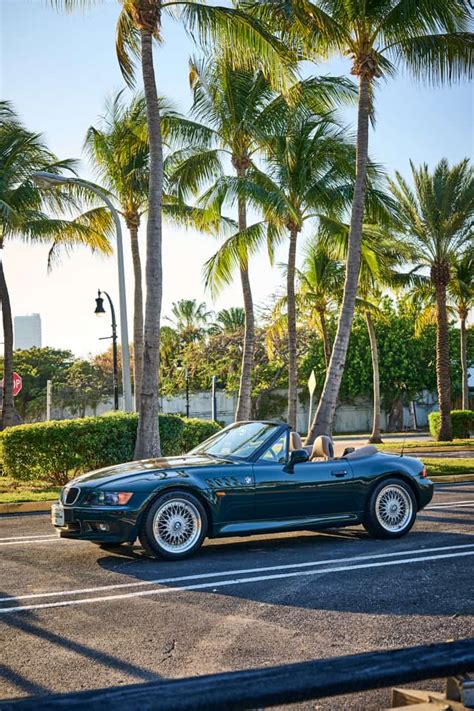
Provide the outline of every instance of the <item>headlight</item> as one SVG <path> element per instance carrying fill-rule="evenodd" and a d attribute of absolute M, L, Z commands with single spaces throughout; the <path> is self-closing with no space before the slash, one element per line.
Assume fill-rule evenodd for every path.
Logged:
<path fill-rule="evenodd" d="M 110 505 L 114 506 L 121 505 L 126 505 L 132 496 L 133 492 L 118 492 L 102 491 L 93 491 L 86 499 L 84 503 L 87 505 Z"/>

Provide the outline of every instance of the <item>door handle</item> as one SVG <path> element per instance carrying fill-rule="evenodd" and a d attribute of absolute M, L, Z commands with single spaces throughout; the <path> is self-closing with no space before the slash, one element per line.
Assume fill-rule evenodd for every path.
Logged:
<path fill-rule="evenodd" d="M 337 478 L 341 478 L 345 477 L 348 473 L 348 471 L 346 470 L 332 470 L 331 473 L 332 476 Z"/>

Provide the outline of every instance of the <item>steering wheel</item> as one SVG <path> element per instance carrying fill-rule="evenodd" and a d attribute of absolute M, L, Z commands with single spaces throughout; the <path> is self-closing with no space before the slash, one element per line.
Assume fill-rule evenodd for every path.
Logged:
<path fill-rule="evenodd" d="M 274 462 L 279 462 L 280 460 L 280 458 L 278 454 L 271 448 L 266 452 L 271 454 L 271 457 Z"/>

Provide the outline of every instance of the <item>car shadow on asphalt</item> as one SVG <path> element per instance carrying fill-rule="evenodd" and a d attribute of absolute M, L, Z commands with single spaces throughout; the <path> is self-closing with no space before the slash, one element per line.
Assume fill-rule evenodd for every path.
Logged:
<path fill-rule="evenodd" d="M 260 603 L 318 610 L 402 616 L 412 615 L 445 616 L 472 614 L 473 608 L 469 595 L 461 594 L 470 588 L 471 556 L 450 558 L 456 561 L 456 589 L 448 595 L 430 596 L 429 605 L 422 604 L 426 590 L 435 579 L 441 584 L 445 573 L 447 586 L 452 585 L 452 573 L 446 573 L 447 556 L 465 553 L 461 546 L 474 544 L 470 523 L 467 519 L 456 519 L 457 524 L 466 525 L 466 533 L 437 532 L 416 528 L 405 538 L 392 541 L 373 540 L 359 529 L 330 531 L 301 536 L 279 536 L 230 542 L 223 539 L 205 546 L 192 558 L 175 562 L 155 560 L 147 557 L 136 546 L 128 553 L 121 551 L 130 561 L 118 566 L 117 556 L 106 556 L 96 561 L 100 567 L 139 581 L 156 581 L 170 576 L 176 579 L 168 584 L 175 592 L 182 584 L 184 593 L 188 582 L 209 584 L 203 589 L 194 589 L 189 597 L 189 604 L 199 606 L 200 595 L 213 593 Z M 230 571 L 240 578 L 237 585 L 220 584 L 229 581 Z M 199 579 L 177 581 L 176 577 L 184 577 L 198 575 Z M 262 572 L 263 580 L 251 581 L 252 577 L 259 577 L 260 568 L 271 568 Z M 340 557 L 344 569 L 334 571 Z M 285 577 L 285 573 L 294 573 L 293 567 L 302 574 Z M 429 516 L 424 519 L 440 522 L 440 517 Z M 414 560 L 408 563 L 396 564 L 406 558 Z M 433 562 L 418 559 L 433 556 Z M 315 562 L 313 575 L 309 563 Z M 270 577 L 282 573 L 281 579 Z M 168 586 L 164 583 L 159 585 L 160 589 Z M 328 566 L 321 565 L 327 558 Z M 243 573 L 248 579 L 242 582 Z M 245 559 L 240 555 L 245 550 Z"/>
<path fill-rule="evenodd" d="M 132 681 L 150 681 L 162 679 L 161 675 L 147 670 L 139 666 L 100 650 L 79 642 L 64 634 L 57 634 L 46 628 L 43 621 L 30 611 L 22 611 L 1 615 L 0 620 L 2 624 L 18 633 L 26 634 L 41 641 L 42 652 L 47 655 L 47 644 L 64 649 L 92 662 L 96 665 L 100 665 L 114 671 L 129 675 Z M 3 664 L 0 667 L 0 677 L 23 692 L 32 695 L 47 694 L 54 690 L 29 679 L 24 675 Z M 21 605 L 23 601 L 0 590 L 0 596 L 3 600 L 2 606 Z"/>

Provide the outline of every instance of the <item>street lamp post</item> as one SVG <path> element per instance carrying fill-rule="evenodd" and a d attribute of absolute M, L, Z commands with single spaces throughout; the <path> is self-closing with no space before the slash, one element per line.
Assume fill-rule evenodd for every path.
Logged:
<path fill-rule="evenodd" d="M 116 231 L 119 292 L 120 327 L 121 339 L 122 373 L 123 384 L 124 406 L 124 411 L 133 411 L 133 404 L 131 384 L 127 313 L 123 245 L 122 230 L 118 213 L 111 201 L 105 193 L 94 185 L 79 178 L 64 176 L 38 170 L 32 177 L 38 185 L 50 187 L 61 185 L 75 184 L 86 188 L 101 198 L 111 212 Z"/>
<path fill-rule="evenodd" d="M 101 315 L 106 313 L 103 304 L 103 299 L 101 296 L 101 292 L 107 297 L 109 304 L 111 313 L 112 341 L 113 365 L 113 383 L 114 405 L 114 409 L 116 412 L 119 408 L 118 370 L 117 334 L 117 326 L 116 322 L 115 311 L 112 300 L 107 292 L 98 290 L 98 295 L 96 299 L 95 315 Z M 101 338 L 100 340 L 105 340 Z"/>

